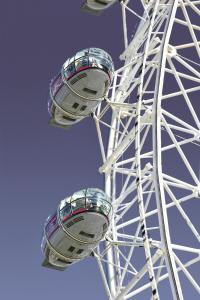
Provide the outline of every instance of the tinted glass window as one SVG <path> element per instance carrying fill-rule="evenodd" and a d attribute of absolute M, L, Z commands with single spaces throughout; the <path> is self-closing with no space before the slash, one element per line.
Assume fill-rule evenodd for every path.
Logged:
<path fill-rule="evenodd" d="M 69 64 L 73 63 L 75 58 L 73 57 L 69 59 Z"/>
<path fill-rule="evenodd" d="M 64 74 L 67 79 L 73 75 L 76 71 L 75 68 L 75 64 L 73 63 L 71 64 L 70 64 L 66 70 L 65 69 Z"/>
<path fill-rule="evenodd" d="M 88 107 L 85 105 L 83 105 L 80 110 L 83 111 Z"/>
<path fill-rule="evenodd" d="M 72 201 L 76 199 L 83 198 L 85 197 L 86 192 L 83 188 L 83 190 L 78 191 L 73 194 L 71 200 Z"/>
<path fill-rule="evenodd" d="M 111 205 L 109 201 L 108 202 L 108 198 L 104 192 L 98 189 L 94 189 L 90 188 L 92 189 L 87 189 L 87 194 L 86 192 L 87 199 L 87 203 L 86 201 L 87 208 L 98 207 L 103 214 L 107 215 L 110 213 L 111 209 Z"/>
<path fill-rule="evenodd" d="M 91 56 L 89 58 L 89 64 L 91 67 L 95 67 L 102 68 L 101 63 L 101 59 L 99 57 Z"/>
<path fill-rule="evenodd" d="M 70 64 L 68 67 L 68 71 L 72 73 L 76 72 L 75 71 L 75 67 L 74 63 Z"/>
<path fill-rule="evenodd" d="M 90 54 L 94 54 L 95 56 L 104 57 L 105 56 L 105 52 L 102 50 L 98 48 L 90 48 Z"/>
<path fill-rule="evenodd" d="M 66 69 L 68 67 L 69 63 L 70 58 L 69 60 L 68 58 L 67 61 L 63 64 L 63 68 Z"/>
<path fill-rule="evenodd" d="M 79 250 L 75 253 L 80 254 L 84 251 L 83 249 L 79 249 Z"/>
<path fill-rule="evenodd" d="M 84 91 L 90 94 L 95 95 L 97 94 L 97 91 L 89 89 L 90 88 L 83 88 L 83 92 Z"/>
<path fill-rule="evenodd" d="M 95 188 L 88 188 L 86 191 L 86 195 L 88 198 L 93 197 L 97 198 L 104 199 L 108 200 L 108 198 L 104 192 L 99 189 Z"/>
<path fill-rule="evenodd" d="M 82 231 L 81 230 L 79 234 L 84 236 L 88 238 L 94 238 L 95 235 L 93 234 Z"/>
<path fill-rule="evenodd" d="M 75 62 L 75 67 L 77 71 L 82 68 L 82 59 L 77 59 Z"/>
<path fill-rule="evenodd" d="M 55 213 L 50 219 L 45 228 L 45 230 L 47 234 L 47 236 L 50 236 L 57 226 L 58 225 L 57 220 L 57 213 Z"/>
<path fill-rule="evenodd" d="M 76 109 L 77 107 L 78 109 L 79 104 L 75 102 L 72 107 Z"/>
<path fill-rule="evenodd" d="M 106 59 L 101 59 L 101 64 L 104 66 L 109 70 L 111 69 L 111 65 L 109 61 Z"/>
<path fill-rule="evenodd" d="M 62 220 L 64 218 L 71 213 L 71 207 L 70 203 L 65 203 L 67 204 L 63 207 L 65 208 L 62 208 L 61 212 L 60 210 L 60 216 Z"/>
<path fill-rule="evenodd" d="M 84 67 L 88 66 L 88 56 L 86 56 L 82 58 L 82 66 Z"/>
<path fill-rule="evenodd" d="M 80 198 L 82 199 L 78 199 L 74 201 L 71 203 L 72 207 L 72 210 L 75 211 L 81 208 L 85 208 L 85 198 Z"/>
<path fill-rule="evenodd" d="M 77 53 L 76 52 L 75 59 L 75 60 L 81 57 L 88 55 L 88 49 L 83 49 L 85 50 L 82 50 Z"/>
<path fill-rule="evenodd" d="M 89 198 L 87 198 L 86 203 L 87 208 L 97 207 L 97 199 L 93 197 L 94 198 L 91 197 Z"/>
<path fill-rule="evenodd" d="M 77 71 L 83 68 L 83 67 L 87 67 L 88 65 L 88 56 L 84 56 L 86 57 L 83 57 L 79 59 L 78 58 L 75 62 L 76 71 Z"/>
<path fill-rule="evenodd" d="M 101 208 L 102 212 L 106 215 L 108 215 L 111 209 L 111 208 L 110 204 L 105 201 L 104 201 L 101 206 Z"/>
<path fill-rule="evenodd" d="M 68 248 L 68 251 L 73 252 L 75 249 L 75 247 L 71 246 Z"/>
<path fill-rule="evenodd" d="M 67 116 L 63 115 L 63 117 L 62 115 L 63 119 L 74 122 L 76 119 L 71 118 Z"/>

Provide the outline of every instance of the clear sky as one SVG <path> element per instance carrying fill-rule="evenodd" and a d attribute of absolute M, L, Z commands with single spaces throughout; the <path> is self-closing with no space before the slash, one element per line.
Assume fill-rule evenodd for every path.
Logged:
<path fill-rule="evenodd" d="M 1 102 L 0 119 L 0 183 L 1 207 L 0 212 L 1 252 L 0 281 L 0 298 L 6 300 L 14 299 L 18 300 L 65 299 L 105 299 L 105 296 L 96 262 L 91 258 L 74 265 L 67 272 L 57 272 L 40 267 L 43 258 L 40 248 L 43 226 L 45 220 L 56 208 L 60 200 L 78 190 L 87 187 L 98 187 L 103 188 L 103 177 L 97 172 L 101 163 L 100 154 L 94 123 L 88 118 L 67 132 L 63 130 L 48 126 L 47 100 L 48 100 L 50 79 L 57 74 L 65 60 L 81 49 L 89 47 L 99 47 L 108 51 L 116 62 L 123 46 L 122 41 L 122 30 L 119 6 L 113 7 L 111 12 L 106 11 L 101 19 L 79 12 L 82 1 L 56 0 L 8 0 L 1 3 L 0 20 L 0 38 L 1 42 L 0 71 L 1 86 L 0 93 Z"/>

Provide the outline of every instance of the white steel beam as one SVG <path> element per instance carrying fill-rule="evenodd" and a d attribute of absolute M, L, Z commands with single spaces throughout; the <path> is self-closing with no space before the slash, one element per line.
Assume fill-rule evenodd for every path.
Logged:
<path fill-rule="evenodd" d="M 154 152 L 153 156 L 154 164 L 154 178 L 156 194 L 156 198 L 158 210 L 158 214 L 160 227 L 161 239 L 165 249 L 165 258 L 172 292 L 174 300 L 184 300 L 183 295 L 175 262 L 171 245 L 171 242 L 169 228 L 165 198 L 163 183 L 162 171 L 161 140 L 161 102 L 163 86 L 165 70 L 166 60 L 170 35 L 172 30 L 174 18 L 176 13 L 178 2 L 177 0 L 171 2 L 172 6 L 168 18 L 168 23 L 161 50 L 161 58 L 157 74 L 156 87 L 155 92 L 154 111 L 153 134 L 153 146 Z"/>

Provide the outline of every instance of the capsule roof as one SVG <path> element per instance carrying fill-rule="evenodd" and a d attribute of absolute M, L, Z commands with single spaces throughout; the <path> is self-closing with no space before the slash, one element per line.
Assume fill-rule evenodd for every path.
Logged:
<path fill-rule="evenodd" d="M 68 197 L 61 201 L 60 208 L 60 210 L 64 207 L 66 203 L 72 203 L 72 202 L 82 198 L 95 199 L 96 201 L 101 200 L 105 201 L 110 203 L 110 199 L 109 198 L 105 193 L 105 192 L 97 188 L 86 188 L 88 189 L 83 189 L 74 193 L 72 196 Z"/>
<path fill-rule="evenodd" d="M 75 74 L 80 71 L 84 68 L 99 68 L 106 72 L 109 76 L 111 81 L 113 76 L 114 70 L 114 65 L 111 56 L 105 51 L 99 48 L 88 48 L 82 50 L 78 52 L 72 57 L 67 59 L 65 63 L 63 65 L 63 74 L 67 80 L 73 76 Z"/>
<path fill-rule="evenodd" d="M 100 57 L 106 59 L 107 59 L 113 64 L 112 58 L 111 57 L 106 51 L 99 48 L 88 48 L 81 50 L 76 53 L 73 57 L 67 59 L 67 61 L 63 64 L 64 68 L 65 68 L 71 63 L 75 60 L 76 60 L 84 56 L 93 56 Z"/>

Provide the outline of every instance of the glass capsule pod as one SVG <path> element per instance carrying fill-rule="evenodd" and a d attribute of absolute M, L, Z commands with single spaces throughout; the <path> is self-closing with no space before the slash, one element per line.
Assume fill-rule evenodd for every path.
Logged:
<path fill-rule="evenodd" d="M 87 6 L 91 8 L 91 9 L 98 10 L 103 10 L 107 8 L 116 1 L 114 0 L 87 0 L 86 2 Z"/>
<path fill-rule="evenodd" d="M 61 201 L 56 213 L 49 217 L 46 222 L 44 228 L 44 234 L 41 247 L 42 247 L 42 251 L 45 256 L 43 266 L 60 270 L 64 270 L 67 266 L 84 258 L 90 255 L 92 251 L 104 237 L 108 229 L 112 215 L 112 206 L 109 199 L 103 191 L 95 188 L 89 188 L 76 192 L 71 196 Z"/>
<path fill-rule="evenodd" d="M 85 12 L 91 13 L 96 15 L 100 15 L 102 11 L 103 11 L 116 2 L 116 0 L 85 0 L 82 6 L 81 10 Z"/>
<path fill-rule="evenodd" d="M 50 123 L 53 125 L 68 126 L 78 122 L 92 113 L 107 94 L 113 78 L 114 72 L 114 68 L 112 60 L 109 54 L 103 50 L 98 48 L 90 48 L 79 51 L 76 55 L 69 59 L 63 64 L 61 72 L 50 82 L 50 97 L 48 105 L 48 109 L 51 117 Z"/>

